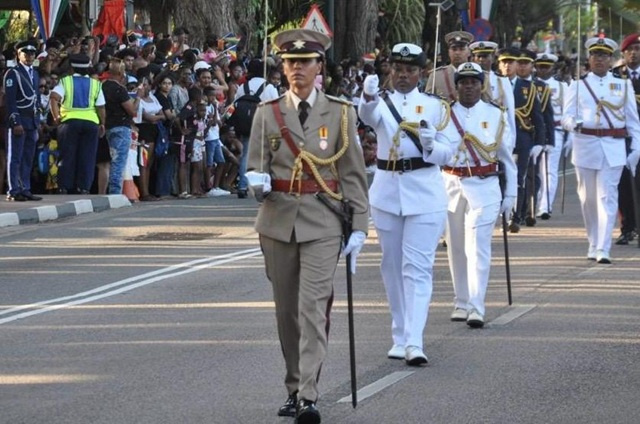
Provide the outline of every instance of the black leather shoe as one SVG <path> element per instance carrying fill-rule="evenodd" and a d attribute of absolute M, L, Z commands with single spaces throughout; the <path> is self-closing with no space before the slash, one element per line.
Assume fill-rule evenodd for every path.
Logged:
<path fill-rule="evenodd" d="M 543 220 L 549 220 L 551 216 L 549 213 L 545 212 L 541 214 L 540 217 Z"/>
<path fill-rule="evenodd" d="M 21 202 L 29 200 L 22 194 L 18 193 L 19 194 L 11 195 L 12 194 L 7 195 L 6 200 L 9 201 L 16 201 Z"/>
<path fill-rule="evenodd" d="M 247 190 L 238 190 L 237 192 L 237 196 L 240 200 L 241 199 L 247 198 Z"/>
<path fill-rule="evenodd" d="M 277 415 L 280 416 L 295 417 L 296 413 L 297 392 L 292 393 L 294 394 L 290 394 L 285 402 L 279 409 Z"/>
<path fill-rule="evenodd" d="M 41 201 L 42 199 L 42 197 L 34 195 L 33 194 L 29 192 L 30 193 L 25 193 L 21 194 L 28 200 L 33 201 Z"/>
<path fill-rule="evenodd" d="M 633 237 L 631 234 L 631 238 L 629 233 L 624 233 L 620 235 L 615 242 L 616 245 L 628 245 L 630 241 L 634 240 L 633 239 Z"/>
<path fill-rule="evenodd" d="M 64 188 L 60 188 L 56 189 L 56 194 L 60 194 L 64 195 L 68 194 L 68 191 Z"/>
<path fill-rule="evenodd" d="M 517 223 L 512 221 L 509 225 L 509 229 L 510 233 L 518 233 L 520 230 L 520 225 Z"/>
<path fill-rule="evenodd" d="M 525 222 L 526 226 L 531 227 L 535 226 L 537 221 L 536 222 L 536 218 L 529 216 L 528 215 L 525 219 Z"/>
<path fill-rule="evenodd" d="M 297 406 L 295 424 L 319 424 L 321 420 L 320 414 L 315 402 L 304 399 L 302 399 L 298 402 Z"/>

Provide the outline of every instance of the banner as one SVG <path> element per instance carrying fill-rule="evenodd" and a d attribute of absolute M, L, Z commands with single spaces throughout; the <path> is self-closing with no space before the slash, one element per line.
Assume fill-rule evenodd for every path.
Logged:
<path fill-rule="evenodd" d="M 43 39 L 45 41 L 52 36 L 63 15 L 67 10 L 69 4 L 69 0 L 31 0 L 31 5 Z"/>

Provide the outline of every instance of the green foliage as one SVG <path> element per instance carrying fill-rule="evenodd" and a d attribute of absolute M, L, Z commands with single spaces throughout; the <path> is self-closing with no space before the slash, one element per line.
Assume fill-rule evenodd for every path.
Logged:
<path fill-rule="evenodd" d="M 393 45 L 400 42 L 412 42 L 420 45 L 425 13 L 424 4 L 423 0 L 383 0 L 381 4 L 386 13 L 386 17 L 389 21 L 386 44 Z"/>
<path fill-rule="evenodd" d="M 28 39 L 29 35 L 29 13 L 25 11 L 15 11 L 11 13 L 6 29 L 7 37 L 7 42 L 15 42 Z M 33 19 L 31 23 L 31 28 L 37 28 L 37 23 Z"/>

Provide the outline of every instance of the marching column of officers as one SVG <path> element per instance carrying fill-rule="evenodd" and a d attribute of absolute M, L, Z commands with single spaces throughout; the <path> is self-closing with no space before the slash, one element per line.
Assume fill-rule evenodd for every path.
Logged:
<path fill-rule="evenodd" d="M 438 242 L 445 232 L 454 292 L 451 320 L 466 322 L 470 328 L 482 328 L 485 322 L 485 299 L 490 273 L 492 232 L 501 213 L 512 233 L 552 216 L 561 159 L 571 153 L 588 241 L 587 258 L 608 265 L 617 210 L 621 212 L 621 235 L 616 244 L 628 244 L 635 236 L 634 202 L 640 147 L 640 34 L 629 35 L 620 46 L 626 63 L 611 70 L 613 53 L 619 48 L 615 41 L 600 36 L 586 40 L 590 72 L 569 85 L 553 76 L 556 55 L 509 48 L 500 49 L 491 41 L 474 41 L 472 34 L 458 30 L 445 36 L 451 63 L 432 71 L 423 93 L 417 88 L 427 58 L 421 48 L 411 43 L 396 44 L 391 51 L 391 89 L 380 90 L 377 75 L 366 76 L 358 109 L 359 119 L 377 132 L 377 169 L 368 194 L 363 157 L 356 135 L 356 115 L 351 104 L 324 94 L 313 85 L 317 75 L 321 74 L 330 38 L 310 30 L 289 30 L 278 35 L 275 40 L 284 61 L 284 70 L 291 87 L 282 97 L 259 105 L 251 134 L 248 177 L 250 188 L 261 202 L 257 223 L 267 274 L 273 286 L 279 335 L 286 366 L 287 400 L 277 412 L 282 416 L 295 416 L 298 423 L 320 423 L 317 382 L 327 349 L 334 276 L 339 255 L 350 256 L 352 271 L 366 238 L 368 214 L 372 217 L 382 250 L 381 272 L 391 312 L 391 347 L 386 356 L 416 367 L 429 362 L 422 343 L 433 288 L 433 269 Z M 4 81 L 9 119 L 9 197 L 13 200 L 39 200 L 30 191 L 24 165 L 32 161 L 35 142 L 32 125 L 38 76 L 31 69 L 34 48 L 25 42 L 17 46 L 20 64 Z M 55 99 L 66 109 L 77 110 L 75 96 L 66 95 L 70 89 L 81 87 L 93 115 L 78 117 L 94 139 L 103 121 L 102 101 L 87 84 L 62 88 Z M 498 72 L 493 71 L 496 56 Z"/>
<path fill-rule="evenodd" d="M 445 232 L 454 292 L 451 320 L 466 322 L 471 329 L 484 327 L 485 301 L 491 265 L 491 240 L 496 221 L 502 213 L 510 233 L 518 233 L 522 224 L 533 227 L 538 219 L 550 219 L 557 192 L 561 159 L 569 154 L 577 175 L 579 197 L 588 239 L 587 259 L 611 264 L 612 235 L 618 207 L 622 215 L 622 235 L 616 243 L 627 244 L 635 235 L 634 207 L 631 201 L 640 151 L 640 125 L 635 93 L 640 91 L 640 34 L 628 36 L 621 45 L 626 65 L 610 70 L 616 43 L 608 38 L 594 37 L 586 42 L 590 72 L 570 85 L 552 75 L 557 56 L 512 48 L 500 49 L 491 41 L 474 41 L 471 34 L 458 30 L 445 36 L 451 63 L 432 71 L 423 93 L 417 87 L 427 59 L 420 46 L 408 43 L 395 44 L 390 56 L 392 89 L 381 89 L 377 75 L 366 76 L 358 108 L 359 119 L 377 133 L 377 169 L 367 194 L 361 157 L 355 154 L 355 120 L 342 101 L 323 94 L 312 85 L 322 68 L 329 39 L 307 30 L 291 30 L 275 38 L 293 86 L 282 98 L 260 105 L 253 125 L 248 176 L 251 190 L 262 203 L 256 225 L 265 255 L 267 275 L 274 287 L 279 334 L 287 369 L 285 383 L 288 396 L 277 415 L 296 417 L 296 423 L 319 423 L 317 380 L 327 346 L 333 279 L 339 254 L 350 254 L 352 270 L 367 235 L 363 219 L 369 211 L 382 249 L 381 272 L 391 313 L 391 347 L 386 356 L 416 367 L 428 363 L 423 343 L 433 285 L 433 268 L 437 244 Z M 337 243 L 341 201 L 349 200 L 354 207 L 353 233 Z M 283 216 L 287 225 L 272 226 Z"/>

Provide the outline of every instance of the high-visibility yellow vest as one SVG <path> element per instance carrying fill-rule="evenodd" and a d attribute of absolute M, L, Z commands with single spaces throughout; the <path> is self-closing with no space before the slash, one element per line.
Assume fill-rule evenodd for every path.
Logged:
<path fill-rule="evenodd" d="M 85 76 L 81 76 L 75 75 L 63 77 L 60 81 L 65 91 L 65 95 L 60 108 L 61 123 L 71 119 L 77 119 L 90 121 L 99 125 L 99 118 L 95 106 L 101 88 L 101 84 L 98 80 Z"/>

